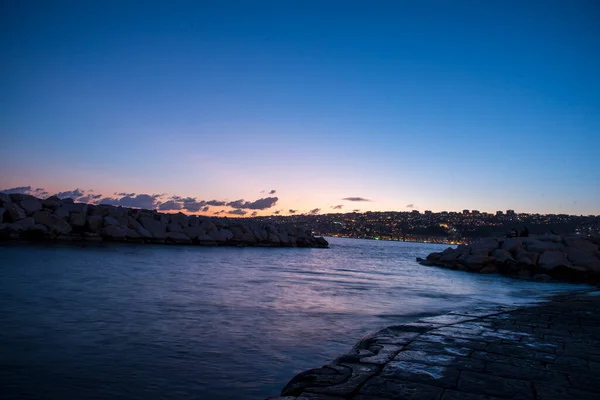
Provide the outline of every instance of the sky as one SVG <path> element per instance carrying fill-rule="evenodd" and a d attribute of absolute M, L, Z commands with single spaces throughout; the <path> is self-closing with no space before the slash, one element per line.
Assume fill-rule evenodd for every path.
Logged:
<path fill-rule="evenodd" d="M 600 214 L 600 3 L 594 0 L 547 1 L 330 1 L 326 0 L 222 1 L 50 1 L 6 0 L 0 6 L 0 188 L 47 195 L 82 193 L 80 198 L 133 206 L 149 205 L 164 209 L 240 216 L 361 211 L 453 210 L 472 209 L 491 212 L 508 209 L 536 213 Z"/>

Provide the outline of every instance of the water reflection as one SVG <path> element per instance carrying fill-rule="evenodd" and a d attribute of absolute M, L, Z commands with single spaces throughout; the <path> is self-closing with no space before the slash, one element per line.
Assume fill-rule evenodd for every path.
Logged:
<path fill-rule="evenodd" d="M 0 383 L 12 397 L 78 398 L 215 398 L 260 399 L 277 393 L 293 375 L 305 369 L 319 366 L 346 351 L 365 333 L 416 317 L 493 303 L 504 304 L 532 301 L 544 294 L 575 288 L 571 285 L 542 284 L 419 266 L 413 259 L 445 247 L 438 245 L 341 239 L 331 239 L 331 249 L 198 248 L 194 247 L 114 245 L 81 248 L 70 246 L 0 247 L 0 348 L 0 363 L 7 367 Z"/>

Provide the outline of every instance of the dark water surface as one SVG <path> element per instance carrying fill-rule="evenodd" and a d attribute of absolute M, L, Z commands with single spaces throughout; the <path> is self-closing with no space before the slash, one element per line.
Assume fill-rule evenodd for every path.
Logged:
<path fill-rule="evenodd" d="M 362 335 L 385 326 L 427 315 L 489 304 L 511 304 L 535 301 L 546 295 L 583 286 L 516 281 L 497 276 L 471 274 L 417 265 L 414 258 L 445 247 L 440 245 L 371 241 L 333 238 L 330 249 L 220 248 L 110 244 L 85 247 L 61 245 L 0 245 L 0 398 L 70 399 L 261 399 L 278 393 L 291 377 L 300 371 L 322 365 L 349 350 Z"/>

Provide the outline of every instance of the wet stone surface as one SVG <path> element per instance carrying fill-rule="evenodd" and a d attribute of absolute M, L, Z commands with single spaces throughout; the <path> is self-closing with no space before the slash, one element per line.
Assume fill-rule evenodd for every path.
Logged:
<path fill-rule="evenodd" d="M 408 324 L 388 327 L 365 337 L 346 355 L 339 358 L 329 365 L 301 373 L 288 383 L 277 400 L 373 400 L 396 399 L 422 400 L 496 400 L 509 398 L 539 400 L 600 399 L 600 296 L 579 292 L 553 297 L 547 302 L 521 308 L 505 307 L 459 311 L 436 317 L 430 317 Z"/>

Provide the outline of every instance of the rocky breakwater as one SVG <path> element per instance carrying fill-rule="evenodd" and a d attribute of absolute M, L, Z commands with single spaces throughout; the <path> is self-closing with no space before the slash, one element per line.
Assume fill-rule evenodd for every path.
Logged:
<path fill-rule="evenodd" d="M 563 280 L 596 283 L 600 282 L 600 238 L 594 237 L 547 235 L 540 236 L 507 238 L 490 238 L 468 245 L 459 245 L 456 249 L 448 248 L 442 252 L 431 253 L 425 259 L 416 258 L 421 264 L 429 266 L 438 266 L 458 270 L 483 273 L 497 273 L 524 278 L 532 278 L 540 280 L 548 280 L 552 278 Z"/>
<path fill-rule="evenodd" d="M 313 236 L 310 232 L 289 224 L 274 225 L 270 224 L 259 224 L 248 220 L 189 216 L 182 213 L 172 214 L 160 213 L 154 210 L 133 209 L 108 205 L 96 205 L 81 203 L 74 203 L 72 199 L 62 199 L 51 197 L 43 200 L 29 195 L 0 193 L 0 239 L 54 240 L 75 241 L 112 241 L 146 243 L 165 243 L 207 245 L 295 247 L 328 247 L 328 243 L 324 238 Z"/>

